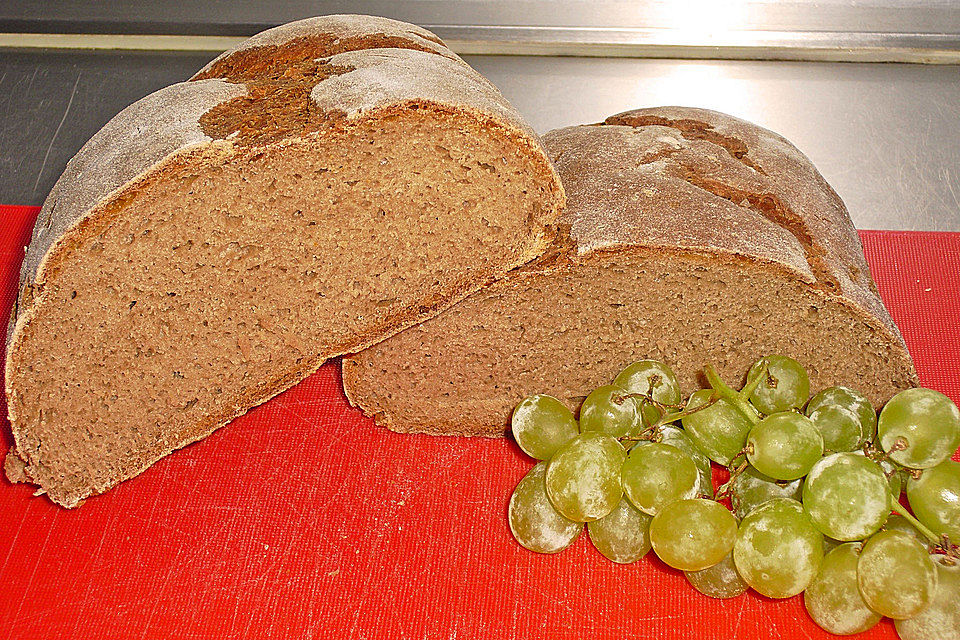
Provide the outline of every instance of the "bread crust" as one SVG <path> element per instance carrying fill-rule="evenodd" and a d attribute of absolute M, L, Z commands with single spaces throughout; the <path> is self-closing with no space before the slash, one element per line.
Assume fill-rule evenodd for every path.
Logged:
<path fill-rule="evenodd" d="M 317 357 L 307 359 L 293 371 L 281 372 L 248 394 L 241 410 L 209 417 L 195 439 L 181 442 L 123 475 L 132 478 L 174 449 L 201 438 L 309 375 L 328 358 L 363 348 L 435 314 L 510 269 L 537 257 L 552 239 L 552 226 L 565 199 L 558 178 L 537 137 L 496 89 L 424 29 L 395 21 L 364 16 L 327 16 L 293 23 L 264 32 L 218 57 L 188 82 L 165 88 L 126 108 L 91 139 L 70 162 L 42 207 L 22 268 L 20 290 L 8 331 L 5 387 L 15 441 L 20 441 L 21 427 L 13 400 L 12 373 L 23 364 L 17 358 L 17 345 L 29 332 L 31 319 L 44 305 L 44 282 L 62 268 L 69 268 L 72 249 L 95 235 L 136 193 L 186 164 L 202 169 L 240 160 L 264 146 L 286 146 L 308 139 L 317 140 L 417 109 L 423 118 L 467 119 L 481 130 L 509 141 L 550 187 L 550 199 L 530 222 L 532 234 L 520 255 L 497 271 L 478 270 L 474 281 L 460 283 L 446 299 L 435 295 L 353 341 L 332 345 Z M 251 105 L 265 111 L 284 107 L 280 96 L 262 90 L 267 76 L 284 71 L 270 62 L 304 61 L 312 65 L 313 57 L 321 57 L 321 74 L 301 78 L 311 117 L 299 120 L 284 120 L 266 139 L 241 131 Z M 12 481 L 39 481 L 30 472 L 37 459 L 13 447 L 5 463 Z M 68 507 L 77 506 L 87 495 L 104 492 L 117 481 L 75 492 L 44 486 L 53 501 Z M 233 115 L 234 131 L 209 126 L 210 113 Z M 419 70 L 420 79 L 410 83 Z M 271 88 L 283 83 L 272 80 Z"/>
<path fill-rule="evenodd" d="M 664 107 L 633 110 L 609 117 L 601 127 L 571 127 L 550 132 L 543 137 L 561 172 L 577 178 L 567 181 L 569 197 L 578 203 L 564 214 L 571 241 L 565 249 L 580 255 L 598 250 L 636 246 L 736 254 L 778 264 L 794 272 L 797 277 L 825 295 L 855 307 L 890 334 L 891 339 L 903 345 L 902 337 L 883 305 L 865 259 L 862 245 L 845 205 L 807 157 L 782 136 L 751 123 L 715 111 L 681 107 Z M 566 166 L 565 151 L 577 148 L 576 166 Z M 637 157 L 635 166 L 622 161 L 626 157 Z M 764 208 L 788 210 L 769 213 Z"/>
<path fill-rule="evenodd" d="M 741 265 L 759 284 L 766 274 L 801 281 L 817 298 L 839 306 L 882 338 L 894 355 L 890 377 L 908 386 L 920 383 L 903 339 L 882 303 L 863 254 L 862 245 L 843 202 L 806 157 L 784 138 L 757 125 L 712 111 L 678 106 L 633 110 L 608 118 L 603 124 L 561 128 L 544 135 L 544 142 L 564 182 L 569 204 L 561 219 L 561 235 L 542 257 L 517 270 L 450 310 L 451 315 L 478 296 L 511 298 L 512 293 L 619 254 L 708 257 Z M 462 435 L 501 436 L 509 416 L 505 415 L 477 423 L 454 416 L 415 421 L 391 411 L 389 401 L 377 395 L 378 381 L 366 379 L 366 365 L 379 362 L 376 348 L 343 358 L 343 390 L 352 404 L 390 430 Z M 413 331 L 429 331 L 430 322 Z M 530 388 L 529 393 L 551 391 Z"/>

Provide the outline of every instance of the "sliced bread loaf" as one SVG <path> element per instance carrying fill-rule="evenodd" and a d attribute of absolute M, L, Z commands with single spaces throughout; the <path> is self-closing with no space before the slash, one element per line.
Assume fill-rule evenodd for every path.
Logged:
<path fill-rule="evenodd" d="M 390 429 L 448 434 L 501 435 L 518 400 L 531 393 L 554 394 L 574 408 L 590 390 L 607 383 L 630 362 L 648 357 L 663 360 L 675 369 L 687 394 L 701 385 L 702 366 L 712 362 L 730 382 L 741 380 L 751 363 L 764 354 L 777 353 L 795 357 L 807 367 L 814 389 L 840 383 L 857 386 L 877 404 L 918 380 L 899 332 L 880 301 L 856 233 L 844 205 L 807 158 L 781 136 L 744 121 L 710 111 L 672 107 L 632 111 L 609 118 L 603 125 L 573 127 L 550 132 L 543 138 L 567 191 L 564 233 L 545 257 L 516 271 L 436 317 L 343 361 L 343 384 L 350 400 Z"/>
<path fill-rule="evenodd" d="M 70 162 L 41 210 L 23 265 L 21 290 L 7 342 L 6 389 L 15 444 L 4 464 L 9 478 L 35 483 L 57 503 L 69 507 L 140 472 L 171 451 L 197 440 L 308 375 L 331 356 L 362 349 L 434 314 L 493 279 L 543 253 L 564 200 L 561 185 L 536 135 L 498 91 L 427 31 L 405 23 L 362 16 L 330 16 L 293 23 L 264 32 L 214 60 L 190 81 L 163 89 L 126 108 L 93 137 Z"/>

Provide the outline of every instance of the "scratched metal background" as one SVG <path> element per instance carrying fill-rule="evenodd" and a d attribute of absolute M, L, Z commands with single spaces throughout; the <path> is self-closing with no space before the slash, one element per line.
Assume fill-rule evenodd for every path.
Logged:
<path fill-rule="evenodd" d="M 575 55 L 465 55 L 465 59 L 492 80 L 540 132 L 556 127 L 594 121 L 624 109 L 661 104 L 680 104 L 719 109 L 756 122 L 785 135 L 810 157 L 846 202 L 859 228 L 960 230 L 960 65 L 766 60 L 681 59 L 641 57 L 595 57 L 615 43 L 621 55 L 657 55 L 742 56 L 744 52 L 728 43 L 765 43 L 750 56 L 804 55 L 815 46 L 838 59 L 859 47 L 884 57 L 884 42 L 894 51 L 922 52 L 960 61 L 960 3 L 941 0 L 806 0 L 723 3 L 700 2 L 701 11 L 677 14 L 677 3 L 663 1 L 566 3 L 477 0 L 467 3 L 420 0 L 416 2 L 298 0 L 280 5 L 243 0 L 176 5 L 145 0 L 115 0 L 99 3 L 65 0 L 54 11 L 45 3 L 12 0 L 0 6 L 0 32 L 185 34 L 242 35 L 294 18 L 320 13 L 365 11 L 426 24 L 462 44 L 461 50 L 517 50 L 507 41 L 530 38 Z M 183 80 L 215 55 L 215 51 L 100 51 L 0 48 L 0 203 L 41 204 L 68 159 L 106 121 L 129 103 L 167 84 Z M 703 43 L 728 42 L 708 51 L 680 46 L 629 49 L 631 43 L 689 44 L 692 32 L 677 28 L 693 21 L 702 27 Z M 516 25 L 531 25 L 519 36 Z"/>

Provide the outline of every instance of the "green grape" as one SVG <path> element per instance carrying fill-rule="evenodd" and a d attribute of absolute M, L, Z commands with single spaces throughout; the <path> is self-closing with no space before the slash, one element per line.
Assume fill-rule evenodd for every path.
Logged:
<path fill-rule="evenodd" d="M 825 535 L 840 541 L 861 540 L 877 532 L 885 521 L 891 510 L 891 495 L 888 482 L 879 465 L 863 456 L 845 452 L 841 452 L 822 457 L 812 468 L 806 478 L 802 494 L 803 505 L 815 526 Z"/>
<path fill-rule="evenodd" d="M 858 417 L 861 430 L 860 441 L 857 446 L 874 439 L 877 427 L 877 413 L 867 397 L 859 392 L 848 387 L 842 386 L 836 386 L 823 389 L 812 398 L 807 405 L 806 415 L 810 416 L 819 408 L 826 405 L 839 406 L 850 410 Z"/>
<path fill-rule="evenodd" d="M 731 503 L 735 514 L 738 518 L 742 519 L 757 507 L 774 498 L 781 497 L 800 501 L 802 496 L 803 478 L 790 481 L 779 481 L 763 474 L 752 467 L 748 467 L 733 479 L 731 485 Z"/>
<path fill-rule="evenodd" d="M 735 564 L 744 581 L 761 594 L 773 598 L 787 598 L 802 592 L 817 574 L 823 557 L 823 536 L 813 525 L 800 503 L 788 498 L 775 498 L 756 508 L 741 521 L 733 551 Z"/>
<path fill-rule="evenodd" d="M 894 530 L 904 532 L 914 537 L 923 544 L 926 544 L 926 539 L 914 526 L 911 522 L 901 515 L 894 513 L 889 516 L 883 526 L 884 530 Z"/>
<path fill-rule="evenodd" d="M 791 358 L 778 355 L 765 356 L 768 366 L 766 378 L 757 387 L 750 398 L 751 403 L 763 414 L 771 414 L 791 410 L 803 406 L 809 396 L 809 380 L 806 372 L 800 363 Z M 761 358 L 751 368 L 748 374 L 748 380 L 754 379 L 759 372 L 765 358 Z"/>
<path fill-rule="evenodd" d="M 562 515 L 553 507 L 546 494 L 545 481 L 547 463 L 541 461 L 518 484 L 511 497 L 508 510 L 508 519 L 510 528 L 515 538 L 524 548 L 541 553 L 556 553 L 566 548 L 576 539 L 583 527 L 582 523 L 570 520 Z"/>
<path fill-rule="evenodd" d="M 708 458 L 726 467 L 742 451 L 748 434 L 752 425 L 732 403 L 722 397 L 712 405 L 689 415 L 681 419 L 684 430 L 693 442 Z M 691 409 L 707 404 L 713 394 L 712 390 L 706 389 L 695 392 L 690 396 L 686 408 Z"/>
<path fill-rule="evenodd" d="M 917 615 L 907 620 L 895 620 L 896 631 L 901 640 L 960 640 L 960 561 L 943 555 L 933 556 L 938 576 L 936 589 L 929 605 Z"/>
<path fill-rule="evenodd" d="M 698 468 L 699 481 L 696 495 L 713 497 L 712 470 L 710 461 L 693 443 L 685 431 L 674 426 L 666 425 L 660 428 L 661 437 L 660 442 L 673 446 L 690 456 Z"/>
<path fill-rule="evenodd" d="M 587 524 L 590 540 L 602 555 L 616 563 L 627 564 L 635 562 L 644 556 L 650 549 L 649 528 L 652 517 L 637 509 L 624 497 L 610 514 Z"/>
<path fill-rule="evenodd" d="M 923 470 L 918 479 L 910 478 L 907 483 L 907 497 L 914 514 L 919 521 L 938 535 L 946 535 L 955 543 L 960 543 L 960 464 L 951 460 L 947 460 L 934 467 Z"/>
<path fill-rule="evenodd" d="M 719 599 L 729 599 L 743 594 L 749 587 L 740 576 L 736 569 L 731 550 L 719 563 L 699 571 L 685 571 L 685 576 L 690 583 L 698 592 L 709 597 Z"/>
<path fill-rule="evenodd" d="M 578 435 L 578 426 L 573 414 L 561 401 L 551 396 L 538 394 L 527 397 L 519 403 L 513 413 L 511 422 L 512 432 L 517 443 L 523 451 L 535 459 L 547 460 L 564 444 Z"/>
<path fill-rule="evenodd" d="M 631 393 L 648 395 L 657 402 L 664 405 L 678 405 L 681 400 L 679 381 L 674 373 L 666 364 L 653 360 L 641 360 L 630 365 L 618 374 L 613 383 Z M 643 421 L 648 425 L 655 423 L 661 416 L 661 411 L 651 403 L 641 402 Z"/>
<path fill-rule="evenodd" d="M 669 566 L 685 571 L 698 571 L 717 564 L 732 550 L 737 532 L 737 523 L 733 515 L 719 503 L 706 499 L 684 499 L 666 505 L 653 519 L 650 525 L 650 541 L 658 557 Z"/>
<path fill-rule="evenodd" d="M 769 415 L 752 427 L 747 439 L 747 457 L 751 465 L 766 475 L 779 480 L 794 480 L 807 474 L 823 453 L 823 439 L 811 420 L 802 414 L 786 411 Z"/>
<path fill-rule="evenodd" d="M 621 478 L 623 489 L 629 500 L 640 510 L 654 516 L 666 505 L 677 500 L 696 497 L 699 484 L 698 470 L 692 459 L 674 446 L 661 443 L 651 443 L 631 450 L 623 465 Z"/>
<path fill-rule="evenodd" d="M 937 576 L 935 567 L 926 549 L 917 539 L 902 531 L 886 530 L 878 533 L 867 540 L 861 552 L 858 564 L 858 582 L 861 594 L 869 607 L 878 613 L 896 619 L 908 619 L 920 613 L 930 602 L 936 587 Z"/>
<path fill-rule="evenodd" d="M 585 432 L 560 448 L 551 459 L 547 468 L 545 483 L 548 497 L 556 509 L 567 518 L 580 522 L 595 520 L 608 514 L 615 508 L 623 493 L 620 481 L 620 471 L 627 453 L 616 439 L 596 432 Z"/>
<path fill-rule="evenodd" d="M 637 402 L 632 398 L 625 397 L 626 392 L 623 388 L 613 385 L 606 385 L 598 388 L 589 394 L 584 401 L 580 409 L 580 430 L 583 432 L 594 431 L 617 438 L 627 436 L 636 435 L 642 428 L 641 414 Z"/>
<path fill-rule="evenodd" d="M 882 616 L 871 610 L 864 601 L 859 591 L 857 579 L 857 571 L 860 544 L 856 543 L 847 543 L 838 546 L 824 556 L 823 562 L 817 575 L 804 592 L 804 605 L 814 622 L 827 632 L 838 635 L 849 635 L 863 632 L 873 627 L 881 620 Z"/>
<path fill-rule="evenodd" d="M 885 405 L 880 414 L 878 425 L 879 443 L 893 461 L 908 468 L 921 469 L 933 467 L 950 458 L 960 445 L 960 411 L 948 397 L 934 390 L 921 388 L 912 388 L 898 393 Z"/>
<path fill-rule="evenodd" d="M 825 450 L 836 452 L 841 451 L 853 451 L 861 445 L 862 429 L 858 416 L 844 406 L 824 404 L 812 412 L 807 414 L 813 422 L 823 438 Z"/>

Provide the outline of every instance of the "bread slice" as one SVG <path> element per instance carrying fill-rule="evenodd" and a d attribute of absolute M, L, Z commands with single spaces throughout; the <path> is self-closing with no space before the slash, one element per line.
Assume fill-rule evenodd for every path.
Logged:
<path fill-rule="evenodd" d="M 361 16 L 331 16 L 298 22 L 264 32 L 216 59 L 190 81 L 160 90 L 119 113 L 73 157 L 42 209 L 23 265 L 22 284 L 6 356 L 6 390 L 16 447 L 5 461 L 9 477 L 36 483 L 54 501 L 68 508 L 137 474 L 173 450 L 194 441 L 307 376 L 332 356 L 361 349 L 428 317 L 545 250 L 564 199 L 559 181 L 536 135 L 494 87 L 425 30 L 401 22 Z"/>
<path fill-rule="evenodd" d="M 437 317 L 343 360 L 343 384 L 349 399 L 384 426 L 400 431 L 496 436 L 503 433 L 514 405 L 529 393 L 551 393 L 575 408 L 589 391 L 612 380 L 629 362 L 646 358 L 662 359 L 675 369 L 687 394 L 702 385 L 702 366 L 712 362 L 729 382 L 741 380 L 754 359 L 776 352 L 796 358 L 807 367 L 814 388 L 841 383 L 857 387 L 879 404 L 899 390 L 917 384 L 917 375 L 900 334 L 879 299 L 854 228 L 842 202 L 806 157 L 781 136 L 728 115 L 697 109 L 670 107 L 637 110 L 611 117 L 602 125 L 572 127 L 547 133 L 543 140 L 562 178 L 569 199 L 563 222 L 567 230 L 545 257 L 514 272 Z"/>

